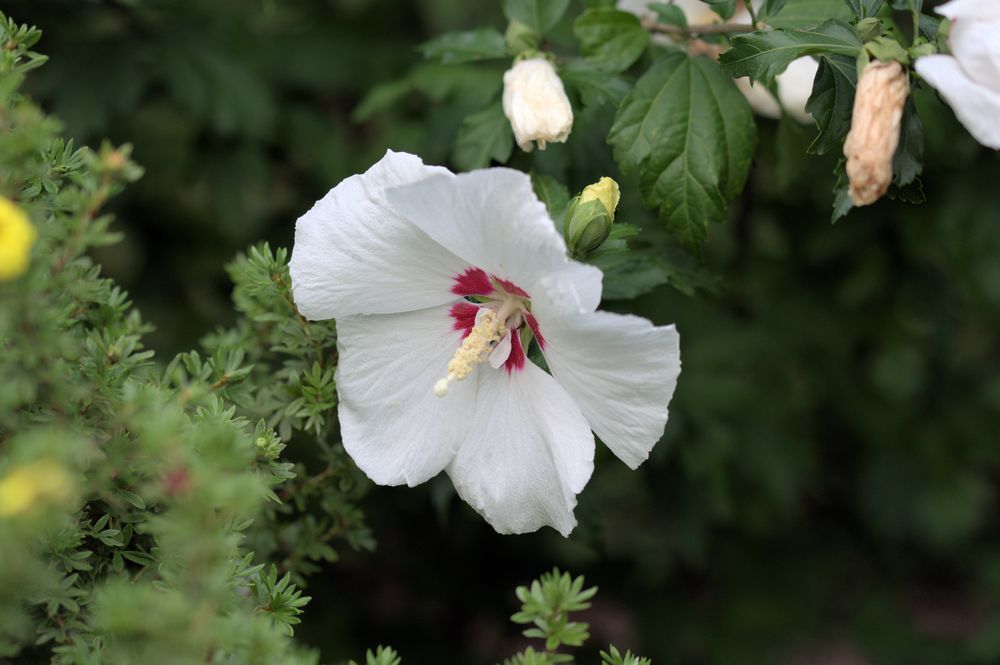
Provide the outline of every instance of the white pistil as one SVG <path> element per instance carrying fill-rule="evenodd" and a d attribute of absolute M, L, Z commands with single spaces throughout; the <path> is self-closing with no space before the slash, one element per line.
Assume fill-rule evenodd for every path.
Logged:
<path fill-rule="evenodd" d="M 447 395 L 450 382 L 466 379 L 476 365 L 485 361 L 495 346 L 507 332 L 507 318 L 521 306 L 517 298 L 508 298 L 498 311 L 483 307 L 477 314 L 475 326 L 456 351 L 447 366 L 448 373 L 446 377 L 437 381 L 433 388 L 434 394 L 439 397 Z"/>

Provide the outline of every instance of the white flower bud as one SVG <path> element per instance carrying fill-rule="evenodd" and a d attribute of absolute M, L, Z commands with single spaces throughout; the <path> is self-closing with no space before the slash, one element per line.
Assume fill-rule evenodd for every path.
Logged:
<path fill-rule="evenodd" d="M 532 142 L 537 142 L 539 149 L 544 149 L 547 142 L 565 142 L 571 131 L 573 122 L 573 113 L 562 83 L 553 66 L 547 59 L 539 57 L 519 61 L 504 74 L 503 109 L 511 124 L 517 144 L 527 153 L 533 149 Z"/>
<path fill-rule="evenodd" d="M 844 144 L 843 152 L 847 160 L 846 169 L 849 180 L 849 194 L 854 206 L 868 205 L 878 200 L 887 191 L 892 179 L 892 160 L 898 145 L 902 114 L 909 90 L 907 74 L 898 62 L 873 61 L 866 66 L 858 82 L 852 117 L 852 125 Z"/>

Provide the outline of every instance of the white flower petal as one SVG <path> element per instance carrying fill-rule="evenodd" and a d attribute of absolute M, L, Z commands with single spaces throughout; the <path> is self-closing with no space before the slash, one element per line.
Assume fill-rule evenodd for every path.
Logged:
<path fill-rule="evenodd" d="M 577 403 L 594 431 L 621 460 L 634 469 L 643 462 L 662 435 L 668 418 L 668 406 L 674 391 L 680 370 L 679 338 L 674 326 L 655 327 L 645 318 L 601 312 L 565 317 L 540 309 L 536 313 L 541 333 L 545 340 L 544 355 L 553 375 Z"/>
<path fill-rule="evenodd" d="M 992 90 L 975 82 L 967 76 L 955 58 L 943 55 L 932 55 L 917 59 L 915 66 L 917 72 L 944 97 L 962 123 L 974 138 L 982 144 L 993 149 L 1000 149 L 1000 100 L 1000 91 Z"/>
<path fill-rule="evenodd" d="M 1000 20 L 991 22 L 963 19 L 953 22 L 948 39 L 953 54 L 966 74 L 974 81 L 1000 93 Z"/>
<path fill-rule="evenodd" d="M 550 307 L 569 313 L 591 312 L 597 309 L 601 299 L 603 274 L 598 268 L 571 260 L 562 270 L 544 276 L 528 287 L 534 301 L 544 302 Z"/>
<path fill-rule="evenodd" d="M 505 168 L 491 168 L 457 175 L 447 174 L 433 176 L 416 184 L 390 189 L 387 194 L 389 201 L 400 213 L 434 240 L 472 265 L 528 291 L 532 297 L 531 286 L 547 275 L 567 270 L 586 271 L 572 265 L 567 257 L 565 244 L 543 205 L 534 194 L 529 176 L 522 172 Z M 573 297 L 580 303 L 590 303 L 593 299 L 593 274 Z"/>
<path fill-rule="evenodd" d="M 987 20 L 1000 19 L 1000 4 L 995 0 L 953 0 L 934 8 L 936 12 L 953 20 L 961 18 L 966 18 L 976 20 Z"/>
<path fill-rule="evenodd" d="M 593 470 L 594 439 L 585 419 L 573 401 L 553 378 L 529 361 L 522 371 L 510 374 L 501 370 L 480 371 L 476 413 L 468 437 L 447 469 L 460 496 L 482 515 L 500 533 L 526 533 L 547 525 L 567 536 L 577 523 L 573 514 L 577 495 L 586 484 Z"/>
<path fill-rule="evenodd" d="M 471 423 L 476 387 L 472 380 L 452 383 L 446 397 L 440 398 L 433 394 L 434 384 L 446 374 L 448 361 L 461 342 L 461 332 L 453 330 L 447 306 L 397 314 L 348 316 L 337 318 L 339 362 L 336 378 L 339 398 L 338 412 L 345 449 L 369 478 L 381 485 L 419 484 L 436 475 L 452 460 Z"/>
<path fill-rule="evenodd" d="M 448 173 L 445 168 L 425 166 L 415 155 L 390 152 L 364 174 L 351 176 L 339 184 L 297 221 L 293 253 L 289 264 L 294 299 L 299 310 L 307 319 L 316 320 L 353 314 L 388 313 L 413 310 L 446 303 L 456 297 L 450 292 L 454 277 L 468 266 L 393 211 L 384 198 L 386 188 L 420 181 L 435 174 Z"/>

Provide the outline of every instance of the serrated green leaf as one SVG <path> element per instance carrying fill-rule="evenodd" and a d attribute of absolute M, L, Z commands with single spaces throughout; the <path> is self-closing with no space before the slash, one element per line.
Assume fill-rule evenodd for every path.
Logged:
<path fill-rule="evenodd" d="M 575 91 L 579 95 L 584 106 L 591 107 L 606 104 L 618 105 L 625 97 L 630 87 L 626 81 L 616 74 L 606 71 L 587 61 L 578 59 L 569 62 L 559 70 L 559 74 L 564 83 Z"/>
<path fill-rule="evenodd" d="M 516 20 L 528 26 L 536 32 L 543 34 L 553 27 L 564 14 L 569 5 L 569 0 L 504 0 L 503 7 L 505 16 L 510 20 Z"/>
<path fill-rule="evenodd" d="M 912 183 L 922 171 L 923 165 L 924 136 L 922 123 L 917 113 L 912 97 L 908 97 L 901 122 L 898 146 L 893 158 L 893 184 L 899 188 L 904 188 Z M 920 186 L 920 195 L 922 204 L 923 190 Z"/>
<path fill-rule="evenodd" d="M 839 19 L 846 22 L 852 20 L 852 13 L 842 0 L 788 0 L 786 4 L 778 10 L 766 15 L 766 23 L 774 29 L 800 29 L 811 28 L 831 19 Z"/>
<path fill-rule="evenodd" d="M 513 135 L 508 121 L 499 102 L 493 102 L 484 109 L 466 117 L 455 140 L 453 159 L 457 167 L 462 170 L 470 170 L 489 166 L 491 159 L 504 164 L 510 156 L 513 149 Z"/>
<path fill-rule="evenodd" d="M 737 36 L 733 40 L 733 47 L 719 58 L 724 70 L 735 78 L 746 76 L 763 82 L 765 86 L 772 87 L 775 77 L 786 69 L 789 63 L 802 56 L 815 54 L 856 56 L 863 45 L 854 27 L 833 18 L 812 29 L 804 30 L 777 30 Z"/>
<path fill-rule="evenodd" d="M 623 71 L 633 64 L 643 53 L 649 42 L 649 33 L 643 29 L 638 18 L 633 14 L 613 9 L 590 9 L 583 12 L 574 23 L 574 33 L 581 44 L 581 51 L 588 61 L 605 70 L 613 72 Z"/>
<path fill-rule="evenodd" d="M 839 162 L 835 170 L 836 178 L 833 191 L 834 195 L 833 207 L 831 215 L 831 223 L 835 223 L 847 214 L 854 206 L 849 195 L 849 181 L 845 170 L 846 160 L 842 158 Z"/>
<path fill-rule="evenodd" d="M 806 109 L 816 121 L 819 132 L 807 150 L 812 154 L 836 153 L 841 150 L 844 139 L 850 129 L 854 98 L 857 84 L 857 72 L 854 58 L 836 55 L 818 58 L 820 63 L 812 93 L 806 105 Z"/>
<path fill-rule="evenodd" d="M 699 251 L 707 235 L 709 220 L 722 221 L 726 215 L 728 201 L 741 191 L 747 177 L 756 141 L 756 128 L 749 105 L 731 80 L 726 77 L 715 62 L 703 57 L 691 58 L 682 53 L 671 53 L 659 60 L 639 80 L 619 109 L 608 138 L 613 147 L 616 160 L 625 173 L 638 173 L 640 188 L 645 204 L 659 209 L 662 222 L 687 246 Z"/>
<path fill-rule="evenodd" d="M 482 28 L 470 31 L 446 33 L 421 45 L 420 49 L 424 57 L 430 59 L 437 59 L 446 64 L 455 64 L 483 60 L 505 58 L 509 57 L 506 47 L 504 36 L 494 29 L 490 28 Z"/>

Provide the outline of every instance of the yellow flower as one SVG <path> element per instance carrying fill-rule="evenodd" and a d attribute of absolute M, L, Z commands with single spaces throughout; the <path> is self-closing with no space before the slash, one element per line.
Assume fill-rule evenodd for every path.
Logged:
<path fill-rule="evenodd" d="M 72 494 L 71 479 L 63 467 L 53 459 L 42 459 L 16 467 L 0 480 L 0 517 L 8 517 L 22 514 L 28 511 L 40 501 L 64 501 Z"/>
<path fill-rule="evenodd" d="M 37 234 L 35 229 L 30 223 L 26 214 L 17 206 L 9 200 L 0 195 L 0 281 L 9 281 L 19 276 L 25 272 L 29 263 L 31 247 L 35 241 Z"/>

